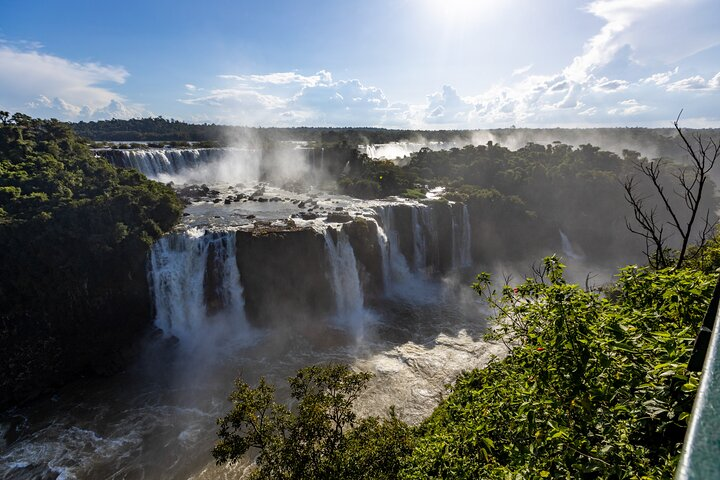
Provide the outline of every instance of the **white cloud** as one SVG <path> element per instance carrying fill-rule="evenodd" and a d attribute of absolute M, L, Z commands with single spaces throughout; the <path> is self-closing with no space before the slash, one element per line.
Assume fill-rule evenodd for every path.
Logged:
<path fill-rule="evenodd" d="M 229 83 L 225 87 L 212 89 L 208 95 L 188 94 L 185 104 L 211 106 L 232 122 L 296 125 L 300 124 L 349 126 L 372 125 L 411 128 L 475 128 L 514 125 L 527 126 L 587 125 L 656 124 L 672 121 L 683 106 L 697 118 L 720 120 L 717 102 L 709 102 L 707 92 L 720 90 L 720 73 L 706 70 L 708 60 L 688 61 L 694 54 L 720 43 L 720 31 L 708 11 L 718 11 L 712 0 L 592 0 L 584 10 L 603 21 L 601 28 L 589 35 L 580 55 L 568 59 L 565 66 L 546 74 L 528 74 L 532 71 L 548 71 L 536 63 L 515 68 L 509 81 L 497 84 L 481 92 L 461 92 L 449 84 L 421 100 L 407 104 L 393 102 L 379 87 L 367 85 L 360 80 L 335 79 L 326 69 L 313 74 L 298 72 L 282 72 L 253 75 L 222 75 L 219 80 Z M 680 71 L 690 72 L 682 79 L 677 79 Z"/>
<path fill-rule="evenodd" d="M 0 104 L 4 109 L 22 111 L 29 109 L 28 113 L 40 116 L 55 116 L 61 119 L 73 120 L 102 118 L 109 113 L 113 113 L 124 118 L 141 115 L 145 109 L 136 105 L 127 105 L 122 97 L 104 85 L 109 83 L 119 85 L 124 83 L 129 74 L 123 67 L 104 65 L 96 63 L 78 63 L 59 57 L 43 53 L 36 49 L 22 50 L 4 43 L 0 48 Z"/>
<path fill-rule="evenodd" d="M 179 101 L 187 105 L 209 108 L 231 123 L 286 125 L 308 124 L 313 125 L 370 125 L 381 124 L 396 113 L 395 107 L 391 108 L 387 98 L 379 88 L 364 85 L 358 80 L 346 80 L 334 81 L 328 71 L 321 71 L 314 75 L 307 76 L 292 72 L 284 72 L 259 75 L 220 75 L 221 79 L 231 83 L 228 88 L 210 90 L 209 94 L 200 96 L 194 95 Z"/>
<path fill-rule="evenodd" d="M 625 90 L 630 86 L 629 82 L 624 80 L 610 80 L 606 78 L 601 78 L 591 87 L 593 91 L 600 92 L 615 92 Z"/>
<path fill-rule="evenodd" d="M 513 70 L 512 74 L 513 78 L 515 76 L 520 76 L 528 72 L 532 69 L 534 65 L 533 64 L 529 64 L 522 67 L 516 68 L 518 69 Z"/>
<path fill-rule="evenodd" d="M 637 100 L 633 99 L 630 99 L 619 102 L 617 107 L 609 109 L 608 112 L 611 115 L 620 115 L 625 116 L 634 115 L 640 113 L 645 112 L 651 109 L 650 107 L 645 105 L 641 105 Z"/>
<path fill-rule="evenodd" d="M 641 83 L 648 84 L 660 85 L 664 85 L 668 83 L 672 77 L 678 73 L 679 69 L 680 68 L 676 67 L 674 69 L 666 72 L 662 72 L 654 74 L 648 77 L 641 80 Z"/>
<path fill-rule="evenodd" d="M 296 84 L 308 87 L 332 84 L 332 77 L 329 72 L 322 70 L 314 75 L 306 76 L 293 72 L 281 72 L 259 75 L 220 75 L 219 78 L 236 81 L 241 84 L 252 85 L 252 84 L 261 86 L 270 85 L 281 85 Z"/>
<path fill-rule="evenodd" d="M 720 90 L 720 71 L 715 76 L 708 80 L 703 77 L 698 75 L 682 79 L 667 85 L 667 91 L 701 91 Z"/>

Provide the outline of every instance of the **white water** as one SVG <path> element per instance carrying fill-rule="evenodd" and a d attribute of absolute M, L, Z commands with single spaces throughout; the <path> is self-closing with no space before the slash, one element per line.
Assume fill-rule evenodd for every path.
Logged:
<path fill-rule="evenodd" d="M 122 160 L 121 166 L 128 168 L 134 168 L 149 177 L 155 179 L 172 177 L 180 174 L 180 172 L 192 170 L 215 162 L 222 158 L 225 153 L 223 149 L 144 149 L 142 150 L 122 150 L 114 151 Z"/>
<path fill-rule="evenodd" d="M 202 149 L 163 149 L 113 150 L 109 157 L 114 163 L 126 168 L 134 168 L 150 178 L 165 183 L 172 182 L 176 184 L 232 184 L 246 182 L 256 182 L 261 179 L 270 180 L 278 184 L 300 180 L 317 185 L 325 180 L 324 167 L 325 169 L 324 148 L 320 153 L 319 168 L 313 167 L 315 150 L 306 148 L 280 148 L 265 156 L 260 148 L 239 146 L 233 147 Z"/>
<path fill-rule="evenodd" d="M 391 292 L 393 287 L 407 283 L 413 278 L 406 258 L 401 252 L 399 246 L 399 233 L 395 225 L 393 208 L 389 206 L 381 206 L 377 208 L 378 214 L 381 220 L 384 236 L 386 240 L 383 247 L 383 270 L 389 280 L 388 284 L 390 288 L 386 290 L 386 293 Z"/>
<path fill-rule="evenodd" d="M 468 210 L 466 205 L 462 205 L 462 215 L 459 222 L 454 214 L 452 218 L 453 250 L 453 264 L 454 268 L 464 268 L 472 265 L 471 250 L 471 229 Z"/>
<path fill-rule="evenodd" d="M 559 232 L 561 239 L 561 245 L 563 253 L 570 259 L 575 260 L 582 260 L 585 256 L 576 252 L 568 237 L 560 229 Z"/>
<path fill-rule="evenodd" d="M 369 315 L 364 309 L 364 298 L 360 282 L 356 259 L 353 250 L 346 233 L 341 230 L 337 231 L 337 243 L 333 239 L 330 229 L 326 229 L 324 235 L 331 275 L 333 290 L 336 302 L 336 321 L 349 329 L 357 337 L 362 335 L 365 320 Z"/>
<path fill-rule="evenodd" d="M 366 154 L 369 158 L 377 160 L 389 160 L 398 165 L 402 166 L 409 163 L 410 155 L 418 152 L 423 148 L 428 148 L 435 151 L 461 147 L 471 142 L 465 141 L 442 142 L 419 140 L 420 141 L 401 141 L 382 144 L 375 144 L 359 145 L 358 150 L 362 153 Z"/>
<path fill-rule="evenodd" d="M 205 232 L 199 229 L 192 228 L 183 233 L 167 235 L 156 242 L 151 248 L 149 276 L 156 313 L 155 323 L 165 334 L 177 337 L 183 342 L 192 342 L 200 335 L 204 335 L 207 328 L 206 322 L 207 316 L 204 294 L 204 287 L 209 251 L 213 246 L 214 258 L 209 259 L 215 264 L 220 287 L 215 293 L 222 306 L 222 313 L 231 328 L 241 330 L 245 327 L 244 306 L 241 281 L 235 257 L 235 231 Z"/>

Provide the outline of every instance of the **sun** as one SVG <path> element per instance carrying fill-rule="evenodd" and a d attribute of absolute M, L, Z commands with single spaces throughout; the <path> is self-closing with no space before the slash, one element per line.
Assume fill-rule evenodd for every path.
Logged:
<path fill-rule="evenodd" d="M 498 0 L 421 0 L 422 8 L 426 16 L 436 22 L 450 27 L 457 25 L 466 24 L 477 20 L 486 19 L 494 13 L 503 3 Z"/>

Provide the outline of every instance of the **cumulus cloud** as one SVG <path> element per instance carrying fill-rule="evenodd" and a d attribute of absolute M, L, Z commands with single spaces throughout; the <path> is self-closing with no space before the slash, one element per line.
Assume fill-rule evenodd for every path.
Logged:
<path fill-rule="evenodd" d="M 697 75 L 682 79 L 667 85 L 667 91 L 703 91 L 720 90 L 720 71 L 717 74 L 708 80 L 701 76 Z"/>
<path fill-rule="evenodd" d="M 637 100 L 633 99 L 628 99 L 618 103 L 618 106 L 609 110 L 608 113 L 612 115 L 620 115 L 625 116 L 637 114 L 643 112 L 650 110 L 650 107 L 645 105 L 641 105 Z"/>
<path fill-rule="evenodd" d="M 258 75 L 221 75 L 218 77 L 229 80 L 234 80 L 242 84 L 248 85 L 249 84 L 262 86 L 271 85 L 280 85 L 297 84 L 302 86 L 311 87 L 319 85 L 327 85 L 332 83 L 332 77 L 329 72 L 322 70 L 314 75 L 306 76 L 293 72 L 282 72 Z"/>
<path fill-rule="evenodd" d="M 640 82 L 644 84 L 664 85 L 668 83 L 672 77 L 678 73 L 679 69 L 680 68 L 676 67 L 674 69 L 666 72 L 662 72 L 654 74 L 648 77 L 641 80 Z"/>
<path fill-rule="evenodd" d="M 336 79 L 329 71 L 223 75 L 217 80 L 227 84 L 201 90 L 186 89 L 186 98 L 181 101 L 187 105 L 209 107 L 223 119 L 236 123 L 331 125 L 346 126 L 370 125 L 412 128 L 475 128 L 505 126 L 592 125 L 645 124 L 672 120 L 682 106 L 698 117 L 720 119 L 716 106 L 706 100 L 708 92 L 720 91 L 720 72 L 704 70 L 708 61 L 691 62 L 693 55 L 720 44 L 720 31 L 708 11 L 718 11 L 711 0 L 590 0 L 583 9 L 603 22 L 599 30 L 590 33 L 577 56 L 567 59 L 565 66 L 549 73 L 539 64 L 528 64 L 514 69 L 509 79 L 480 92 L 460 91 L 449 83 L 415 102 L 399 103 L 387 97 L 380 87 L 366 84 L 360 79 Z M 690 26 L 677 35 L 667 35 L 679 25 Z"/>
<path fill-rule="evenodd" d="M 219 75 L 220 80 L 230 83 L 226 88 L 209 90 L 208 94 L 198 95 L 188 92 L 189 97 L 178 100 L 187 105 L 199 105 L 212 109 L 224 119 L 233 123 L 256 124 L 289 124 L 334 125 L 383 124 L 391 116 L 397 114 L 397 105 L 392 106 L 381 89 L 365 85 L 357 79 L 335 81 L 330 73 L 324 70 L 312 75 L 304 75 L 294 72 L 283 72 L 258 75 Z"/>
<path fill-rule="evenodd" d="M 37 45 L 32 45 L 33 49 L 25 50 L 6 43 L 0 45 L 0 107 L 10 110 L 25 111 L 40 116 L 53 116 L 63 119 L 71 120 L 105 118 L 109 115 L 116 115 L 116 118 L 127 118 L 140 115 L 145 112 L 141 106 L 128 104 L 123 97 L 112 90 L 107 84 L 122 85 L 130 74 L 122 67 L 92 63 L 80 63 L 42 52 L 37 49 Z"/>

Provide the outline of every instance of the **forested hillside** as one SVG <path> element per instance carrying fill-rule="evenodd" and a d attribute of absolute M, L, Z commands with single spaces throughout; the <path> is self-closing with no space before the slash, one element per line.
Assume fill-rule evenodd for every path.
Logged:
<path fill-rule="evenodd" d="M 33 395 L 77 372 L 111 368 L 113 357 L 149 321 L 151 316 L 145 272 L 146 253 L 151 243 L 174 225 L 180 215 L 182 205 L 171 188 L 147 179 L 136 171 L 116 169 L 104 160 L 94 156 L 68 125 L 54 120 L 39 120 L 20 114 L 9 116 L 3 111 L 0 116 L 0 242 L 0 348 L 3 353 L 0 364 L 0 404 Z"/>

